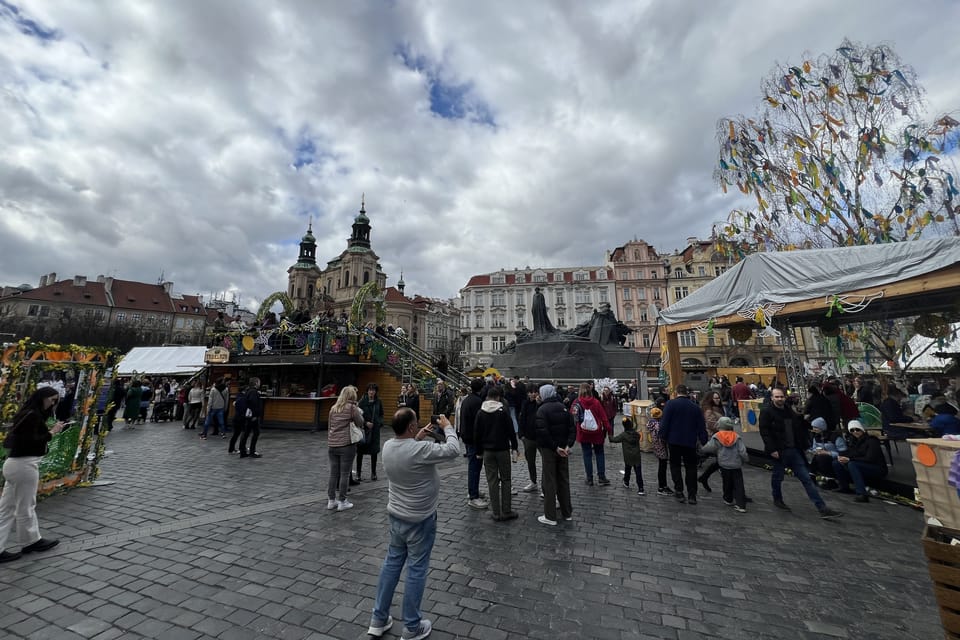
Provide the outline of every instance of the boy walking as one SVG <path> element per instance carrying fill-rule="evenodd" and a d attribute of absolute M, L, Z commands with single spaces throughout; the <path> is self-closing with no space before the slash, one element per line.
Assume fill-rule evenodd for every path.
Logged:
<path fill-rule="evenodd" d="M 744 442 L 734 430 L 734 421 L 727 417 L 720 417 L 717 422 L 718 431 L 703 448 L 702 452 L 706 455 L 716 455 L 720 469 L 722 480 L 723 501 L 726 505 L 731 506 L 739 513 L 746 513 L 746 498 L 743 479 L 742 466 L 748 459 L 748 454 Z"/>
<path fill-rule="evenodd" d="M 634 473 L 638 489 L 637 494 L 641 496 L 645 495 L 643 479 L 641 471 L 642 455 L 640 448 L 640 436 L 630 418 L 624 417 L 622 421 L 624 432 L 610 437 L 610 443 L 621 443 L 624 465 L 624 475 L 623 484 L 625 488 L 630 488 L 631 469 Z"/>

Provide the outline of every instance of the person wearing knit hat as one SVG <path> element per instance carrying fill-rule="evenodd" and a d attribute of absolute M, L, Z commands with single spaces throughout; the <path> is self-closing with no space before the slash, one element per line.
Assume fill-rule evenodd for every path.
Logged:
<path fill-rule="evenodd" d="M 833 470 L 841 493 L 850 493 L 849 482 L 853 480 L 856 496 L 855 501 L 865 503 L 869 501 L 866 482 L 870 480 L 877 480 L 886 477 L 888 470 L 879 439 L 875 436 L 867 434 L 865 428 L 859 420 L 851 420 L 847 427 L 850 434 L 847 451 L 833 460 Z"/>
<path fill-rule="evenodd" d="M 826 420 L 822 417 L 817 417 L 811 421 L 811 428 L 815 430 L 823 432 L 827 430 L 827 425 Z"/>
<path fill-rule="evenodd" d="M 652 439 L 653 451 L 658 460 L 658 470 L 657 474 L 658 482 L 657 496 L 673 496 L 674 492 L 667 484 L 668 450 L 666 444 L 660 437 L 660 420 L 662 416 L 662 410 L 654 406 L 649 412 L 646 428 Z"/>

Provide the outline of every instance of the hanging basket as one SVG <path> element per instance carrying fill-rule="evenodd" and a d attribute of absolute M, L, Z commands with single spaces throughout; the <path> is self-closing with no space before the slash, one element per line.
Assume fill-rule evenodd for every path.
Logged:
<path fill-rule="evenodd" d="M 738 342 L 745 343 L 753 336 L 754 331 L 752 326 L 748 324 L 740 324 L 729 327 L 728 331 L 730 338 Z"/>
<path fill-rule="evenodd" d="M 930 314 L 925 314 L 918 317 L 914 322 L 914 331 L 918 334 L 925 337 L 937 339 L 949 337 L 951 331 L 949 323 L 941 316 Z"/>
<path fill-rule="evenodd" d="M 817 325 L 822 336 L 827 337 L 837 337 L 840 333 L 840 324 L 839 319 L 834 316 L 826 317 L 825 316 L 818 319 Z"/>

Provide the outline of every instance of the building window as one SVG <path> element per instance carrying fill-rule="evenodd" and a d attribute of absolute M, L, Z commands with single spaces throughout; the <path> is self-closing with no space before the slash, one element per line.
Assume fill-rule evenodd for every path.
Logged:
<path fill-rule="evenodd" d="M 704 266 L 699 266 L 698 269 L 698 274 L 701 278 L 706 276 L 706 270 Z"/>
<path fill-rule="evenodd" d="M 625 287 L 622 291 L 622 300 L 627 301 L 631 300 L 631 288 L 627 287 Z"/>
<path fill-rule="evenodd" d="M 483 350 L 483 337 L 476 337 L 475 340 L 475 351 L 478 352 L 482 352 Z"/>
<path fill-rule="evenodd" d="M 643 279 L 643 271 L 639 269 L 638 268 L 635 272 L 635 279 L 639 280 Z"/>
<path fill-rule="evenodd" d="M 65 319 L 67 319 L 71 318 L 72 314 L 72 309 L 70 308 L 64 308 L 61 312 L 61 317 Z"/>
<path fill-rule="evenodd" d="M 521 312 L 517 312 L 515 324 L 517 328 L 525 328 L 525 314 Z"/>
<path fill-rule="evenodd" d="M 589 279 L 589 273 L 587 272 L 580 271 L 574 273 L 574 281 L 585 281 Z"/>
<path fill-rule="evenodd" d="M 526 282 L 526 278 L 525 274 L 516 274 L 515 277 L 515 283 L 519 284 L 524 283 Z"/>
<path fill-rule="evenodd" d="M 461 317 L 461 327 L 466 328 L 469 326 L 469 315 L 464 313 Z"/>
<path fill-rule="evenodd" d="M 641 309 L 640 312 L 640 319 L 639 317 L 640 322 L 648 322 L 648 315 L 646 309 Z"/>
<path fill-rule="evenodd" d="M 635 338 L 633 333 L 629 334 L 628 335 L 626 341 L 626 346 L 629 348 L 635 348 L 636 344 L 635 343 Z"/>
<path fill-rule="evenodd" d="M 581 289 L 577 289 L 575 293 L 575 304 L 587 304 L 591 303 L 591 298 L 589 290 Z"/>
<path fill-rule="evenodd" d="M 87 321 L 88 320 L 92 319 L 93 315 L 93 310 L 89 309 L 84 310 L 84 317 Z"/>
<path fill-rule="evenodd" d="M 555 300 L 555 304 L 560 305 L 564 305 L 564 292 L 561 290 L 556 291 L 554 296 Z"/>
<path fill-rule="evenodd" d="M 125 322 L 126 314 L 123 312 L 118 312 L 116 316 L 116 319 L 117 323 L 123 323 Z"/>
<path fill-rule="evenodd" d="M 608 290 L 604 288 L 599 291 L 599 302 L 604 303 L 610 302 L 609 301 L 608 294 Z"/>
<path fill-rule="evenodd" d="M 516 292 L 515 295 L 515 302 L 517 306 L 520 306 L 525 304 L 525 296 L 524 292 Z"/>
<path fill-rule="evenodd" d="M 103 321 L 105 317 L 105 313 L 103 310 L 99 309 L 97 311 L 96 309 L 94 316 L 97 321 Z"/>
<path fill-rule="evenodd" d="M 661 298 L 661 293 L 660 289 L 654 289 L 653 292 L 653 299 L 656 300 L 660 300 Z"/>
<path fill-rule="evenodd" d="M 642 346 L 648 349 L 651 345 L 651 341 L 650 334 L 646 333 L 642 334 Z"/>
<path fill-rule="evenodd" d="M 606 280 L 607 278 L 607 273 L 605 269 L 599 269 L 601 270 L 597 270 L 596 274 L 598 280 Z"/>
<path fill-rule="evenodd" d="M 618 272 L 618 278 L 621 280 L 625 280 L 629 279 L 629 271 L 625 270 L 623 270 Z"/>
<path fill-rule="evenodd" d="M 493 284 L 502 285 L 506 283 L 506 279 L 504 274 L 496 274 L 492 276 L 491 283 Z"/>
<path fill-rule="evenodd" d="M 715 266 L 714 269 L 714 273 L 715 277 L 718 277 L 727 270 L 727 267 Z"/>
<path fill-rule="evenodd" d="M 684 270 L 680 268 L 676 268 L 674 272 L 674 278 L 679 279 L 683 278 L 685 274 L 684 275 Z"/>
<path fill-rule="evenodd" d="M 655 270 L 653 270 L 649 273 L 651 273 L 651 278 L 653 279 L 657 279 L 658 277 L 658 272 Z"/>
<path fill-rule="evenodd" d="M 483 294 L 478 292 L 479 293 L 475 293 L 474 298 L 474 305 L 477 306 L 483 306 L 484 303 L 483 298 Z"/>
<path fill-rule="evenodd" d="M 708 346 L 712 347 L 716 346 L 716 342 L 715 337 L 714 335 L 708 335 L 707 342 Z"/>
<path fill-rule="evenodd" d="M 506 345 L 506 340 L 505 336 L 492 336 L 492 349 L 494 352 L 498 352 L 502 350 Z"/>
<path fill-rule="evenodd" d="M 139 313 L 135 313 L 131 315 L 131 321 L 136 324 L 140 324 L 142 317 L 143 316 Z M 192 326 L 192 322 L 191 320 L 191 324 Z"/>
<path fill-rule="evenodd" d="M 152 325 L 156 324 L 157 319 L 157 315 L 149 315 L 147 319 L 147 324 Z"/>
<path fill-rule="evenodd" d="M 491 328 L 505 328 L 506 326 L 505 313 L 501 312 L 491 313 Z"/>
<path fill-rule="evenodd" d="M 474 323 L 475 328 L 483 328 L 483 324 L 484 316 L 483 312 L 476 312 L 475 315 L 475 325 Z"/>
<path fill-rule="evenodd" d="M 678 286 L 674 288 L 674 296 L 676 301 L 682 300 L 684 298 L 689 294 L 688 287 L 684 286 Z"/>
<path fill-rule="evenodd" d="M 368 283 L 370 279 L 370 272 L 367 270 L 364 271 L 363 282 L 364 284 Z M 312 290 L 310 294 L 312 297 Z"/>
<path fill-rule="evenodd" d="M 39 316 L 42 317 L 48 317 L 49 315 L 49 307 L 45 306 L 41 306 L 39 312 Z"/>
<path fill-rule="evenodd" d="M 505 298 L 506 298 L 504 291 L 494 291 L 491 295 L 491 306 L 506 306 Z"/>
<path fill-rule="evenodd" d="M 564 282 L 566 281 L 565 274 L 564 272 L 560 271 L 554 273 L 554 282 Z"/>
<path fill-rule="evenodd" d="M 545 273 L 535 273 L 532 277 L 532 282 L 537 283 L 547 283 L 547 277 Z"/>
<path fill-rule="evenodd" d="M 637 299 L 640 300 L 646 300 L 646 289 L 642 288 L 638 288 L 637 291 Z"/>
<path fill-rule="evenodd" d="M 28 309 L 27 315 L 30 316 L 37 316 L 39 312 L 39 305 L 30 305 Z"/>
<path fill-rule="evenodd" d="M 565 328 L 566 326 L 565 315 L 558 315 L 557 318 L 557 327 L 560 328 Z"/>
<path fill-rule="evenodd" d="M 697 347 L 696 335 L 696 331 L 681 331 L 679 333 L 680 347 Z"/>
<path fill-rule="evenodd" d="M 625 320 L 629 322 L 633 320 L 633 311 L 632 307 L 627 307 L 625 310 Z"/>

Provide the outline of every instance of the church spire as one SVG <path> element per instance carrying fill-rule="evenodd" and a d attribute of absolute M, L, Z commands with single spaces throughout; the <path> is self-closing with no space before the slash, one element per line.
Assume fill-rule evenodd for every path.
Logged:
<path fill-rule="evenodd" d="M 400 293 L 404 295 L 405 283 L 403 279 L 403 273 L 401 269 L 401 271 L 400 278 L 397 284 L 397 288 Z"/>
<path fill-rule="evenodd" d="M 370 240 L 370 221 L 366 214 L 365 207 L 365 194 L 363 194 L 361 201 L 361 208 L 352 226 L 353 231 L 347 248 L 359 247 L 370 249 L 371 245 Z"/>

